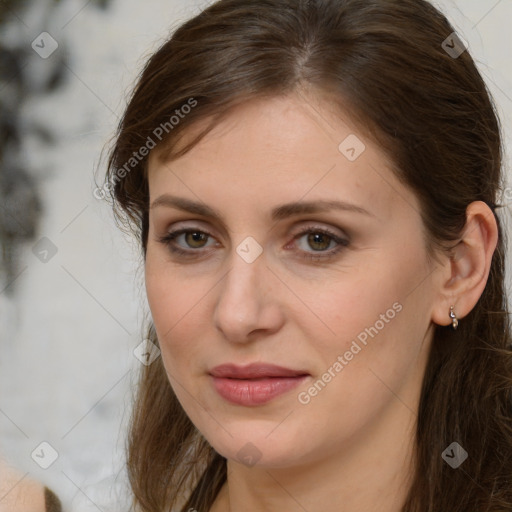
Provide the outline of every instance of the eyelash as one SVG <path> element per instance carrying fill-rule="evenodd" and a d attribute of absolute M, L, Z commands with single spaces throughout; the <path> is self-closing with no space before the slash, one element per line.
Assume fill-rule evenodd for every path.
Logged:
<path fill-rule="evenodd" d="M 309 227 L 302 230 L 294 236 L 293 241 L 301 238 L 307 234 L 320 234 L 328 236 L 332 241 L 336 242 L 338 246 L 328 251 L 319 251 L 312 253 L 303 253 L 301 257 L 307 260 L 315 261 L 326 260 L 336 255 L 349 246 L 349 240 L 340 237 L 331 231 L 325 228 L 315 228 Z M 198 257 L 200 250 L 185 250 L 178 247 L 173 244 L 176 238 L 182 234 L 197 233 L 213 238 L 213 236 L 207 232 L 198 229 L 190 228 L 184 228 L 169 233 L 163 236 L 158 238 L 158 242 L 164 244 L 173 254 L 184 257 L 193 258 Z"/>

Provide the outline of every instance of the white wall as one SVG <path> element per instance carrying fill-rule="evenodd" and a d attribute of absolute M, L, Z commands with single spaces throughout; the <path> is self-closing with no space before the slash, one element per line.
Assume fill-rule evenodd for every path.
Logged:
<path fill-rule="evenodd" d="M 117 0 L 106 13 L 81 0 L 64 1 L 51 18 L 43 21 L 38 9 L 47 3 L 37 1 L 37 8 L 12 24 L 28 46 L 41 31 L 48 31 L 70 56 L 67 84 L 51 96 L 36 98 L 25 108 L 25 117 L 46 124 L 57 137 L 57 147 L 48 147 L 32 137 L 24 142 L 24 153 L 31 170 L 38 178 L 45 208 L 37 238 L 48 237 L 57 248 L 56 256 L 44 264 L 32 253 L 33 243 L 25 246 L 19 266 L 24 270 L 16 280 L 16 294 L 12 300 L 0 293 L 0 319 L 2 323 L 2 356 L 0 360 L 0 450 L 11 463 L 54 488 L 72 512 L 101 509 L 105 512 L 123 509 L 117 499 L 109 495 L 114 475 L 122 468 L 122 423 L 126 418 L 132 382 L 139 364 L 131 352 L 140 341 L 140 328 L 143 317 L 144 293 L 135 249 L 117 232 L 106 204 L 93 198 L 93 172 L 104 144 L 113 131 L 124 104 L 123 98 L 148 53 L 165 37 L 171 27 L 187 18 L 208 2 L 180 0 Z M 512 3 L 505 0 L 446 0 L 438 3 L 467 41 L 498 103 L 509 149 L 512 135 L 512 38 L 510 28 Z M 31 452 L 44 440 L 56 449 L 60 457 L 45 471 L 31 459 Z M 42 74 L 52 58 L 34 64 Z"/>

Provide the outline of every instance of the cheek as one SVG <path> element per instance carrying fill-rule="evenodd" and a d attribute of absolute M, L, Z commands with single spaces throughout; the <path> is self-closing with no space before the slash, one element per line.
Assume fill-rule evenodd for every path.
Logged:
<path fill-rule="evenodd" d="M 183 274 L 167 262 L 160 262 L 148 252 L 145 269 L 145 282 L 147 298 L 153 321 L 160 345 L 162 359 L 166 368 L 171 375 L 175 375 L 182 371 L 194 361 L 198 360 L 196 356 L 200 355 L 200 347 L 193 342 L 197 337 L 197 333 L 208 327 L 204 325 L 205 313 L 201 313 L 205 303 L 205 288 L 199 281 L 183 279 Z"/>
<path fill-rule="evenodd" d="M 378 332 L 386 330 L 400 317 L 397 310 L 402 309 L 408 292 L 413 288 L 411 281 L 418 269 L 402 265 L 391 258 L 387 261 L 380 252 L 364 269 L 352 268 L 345 273 L 317 282 L 302 282 L 298 279 L 294 285 L 294 291 L 306 306 L 303 310 L 303 314 L 296 317 L 303 330 L 310 331 L 310 339 L 319 341 L 324 348 L 332 347 L 338 351 L 358 337 L 364 342 L 366 331 L 376 325 Z"/>
<path fill-rule="evenodd" d="M 407 377 L 410 366 L 416 363 L 429 322 L 430 293 L 428 276 L 430 271 L 420 241 L 406 252 L 396 250 L 387 252 L 381 251 L 361 269 L 348 271 L 338 279 L 325 282 L 312 293 L 303 288 L 299 293 L 309 298 L 307 304 L 312 312 L 300 317 L 299 330 L 307 335 L 323 362 L 323 368 L 317 368 L 321 372 L 329 370 L 341 355 L 345 379 L 371 387 L 371 383 L 383 387 L 371 370 L 380 375 L 392 385 Z"/>

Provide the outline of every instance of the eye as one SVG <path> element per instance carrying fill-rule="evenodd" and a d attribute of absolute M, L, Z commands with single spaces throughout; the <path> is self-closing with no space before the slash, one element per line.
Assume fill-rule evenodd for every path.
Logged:
<path fill-rule="evenodd" d="M 167 246 L 170 251 L 180 255 L 193 256 L 197 249 L 202 249 L 209 246 L 207 244 L 209 240 L 214 238 L 209 233 L 196 229 L 192 229 L 180 229 L 169 233 L 163 236 L 158 238 L 159 242 Z M 180 240 L 184 244 L 177 244 Z M 209 245 L 215 245 L 215 242 Z"/>
<path fill-rule="evenodd" d="M 310 227 L 303 230 L 296 235 L 293 239 L 298 241 L 298 245 L 302 253 L 301 256 L 307 259 L 316 260 L 327 259 L 340 252 L 350 244 L 348 240 L 325 228 L 314 228 Z"/>

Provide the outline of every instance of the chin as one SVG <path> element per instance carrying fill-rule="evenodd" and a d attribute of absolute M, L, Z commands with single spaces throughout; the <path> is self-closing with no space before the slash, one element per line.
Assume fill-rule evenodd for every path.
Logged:
<path fill-rule="evenodd" d="M 305 461 L 308 457 L 304 451 L 307 447 L 308 441 L 300 436 L 295 435 L 291 430 L 276 426 L 275 421 L 257 425 L 250 426 L 250 420 L 235 425 L 231 424 L 225 428 L 231 435 L 224 431 L 222 436 L 204 436 L 215 450 L 225 458 L 249 467 L 272 468 L 284 468 L 293 466 Z M 277 432 L 278 428 L 282 431 Z"/>

